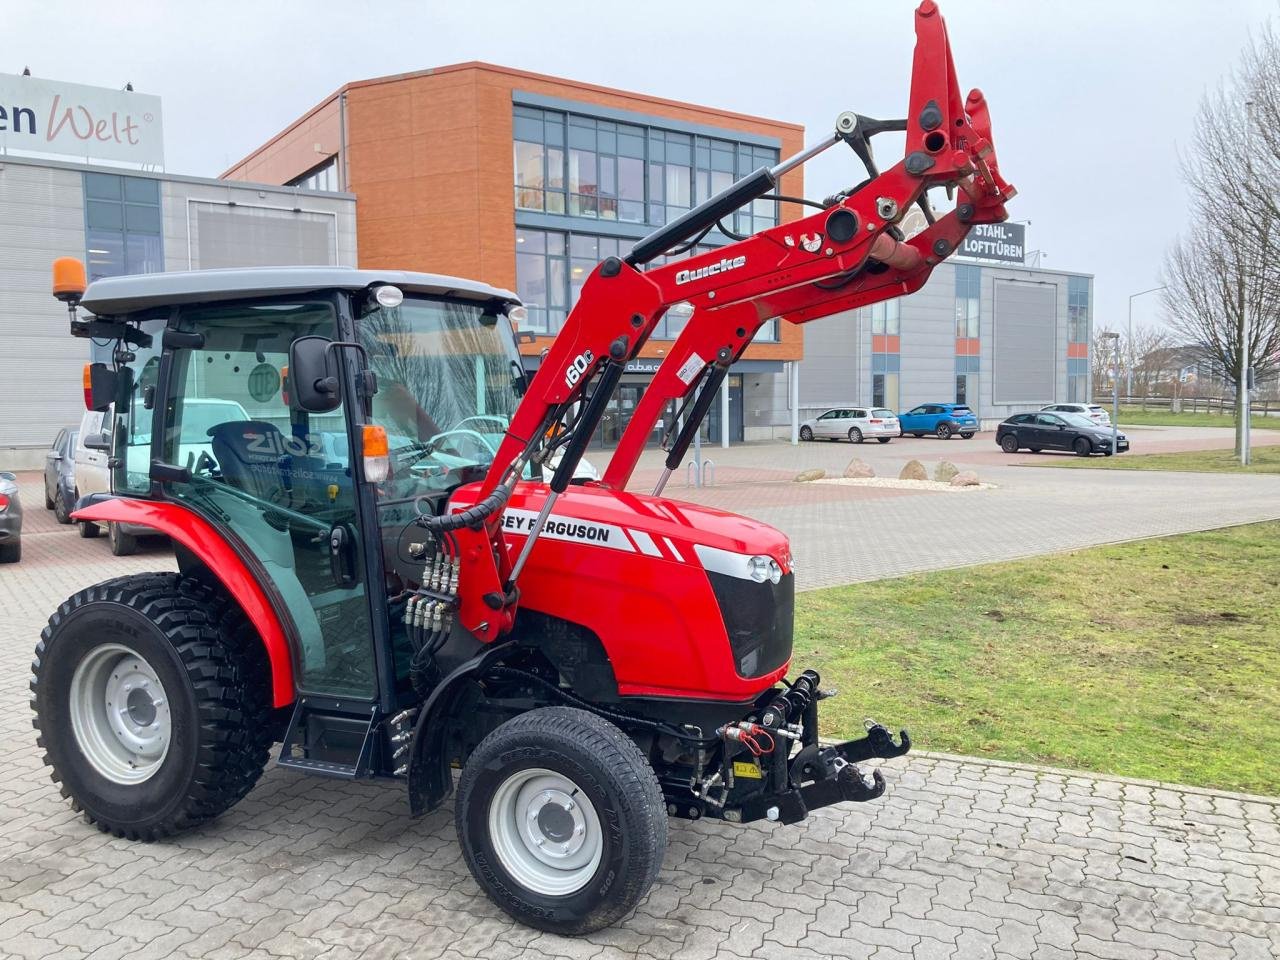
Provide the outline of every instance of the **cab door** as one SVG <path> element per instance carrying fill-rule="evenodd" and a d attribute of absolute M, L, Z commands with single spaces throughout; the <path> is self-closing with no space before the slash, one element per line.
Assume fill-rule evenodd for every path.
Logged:
<path fill-rule="evenodd" d="M 196 345 L 170 349 L 160 459 L 172 468 L 162 490 L 226 532 L 228 541 L 266 575 L 265 591 L 287 610 L 295 642 L 295 674 L 300 693 L 359 699 L 374 699 L 378 689 L 365 570 L 364 543 L 349 452 L 346 404 L 331 413 L 314 414 L 292 408 L 285 383 L 289 346 L 295 338 L 312 334 L 338 340 L 335 303 L 321 299 L 297 302 L 209 305 L 183 308 L 172 325 Z"/>

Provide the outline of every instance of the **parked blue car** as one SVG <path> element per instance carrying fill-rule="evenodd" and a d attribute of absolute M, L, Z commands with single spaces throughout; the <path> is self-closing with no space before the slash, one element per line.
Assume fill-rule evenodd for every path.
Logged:
<path fill-rule="evenodd" d="M 971 439 L 980 429 L 979 421 L 967 405 L 954 403 L 926 403 L 899 415 L 900 433 L 921 437 L 927 434 L 934 434 L 940 439 L 949 439 L 957 433 L 964 439 Z"/>

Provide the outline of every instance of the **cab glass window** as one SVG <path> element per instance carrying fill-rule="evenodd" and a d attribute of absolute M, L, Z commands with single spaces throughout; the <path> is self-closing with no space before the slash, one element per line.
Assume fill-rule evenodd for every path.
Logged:
<path fill-rule="evenodd" d="M 114 464 L 112 472 L 112 487 L 114 492 L 145 496 L 150 494 L 150 465 L 152 458 L 152 434 L 155 391 L 158 381 L 162 335 L 166 321 L 163 317 L 143 321 L 138 325 L 141 332 L 151 336 L 151 345 L 147 347 L 131 347 L 136 359 L 125 368 L 127 372 L 120 381 L 111 424 L 104 423 L 104 429 L 112 429 Z"/>

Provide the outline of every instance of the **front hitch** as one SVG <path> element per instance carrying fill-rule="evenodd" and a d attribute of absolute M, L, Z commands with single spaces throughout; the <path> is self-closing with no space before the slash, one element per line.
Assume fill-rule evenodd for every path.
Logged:
<path fill-rule="evenodd" d="M 790 788 L 780 794 L 753 797 L 742 804 L 740 817 L 743 823 L 762 818 L 789 824 L 801 821 L 813 810 L 839 802 L 864 802 L 876 799 L 884 794 L 886 787 L 885 779 L 878 769 L 866 774 L 856 764 L 871 759 L 889 759 L 907 754 L 912 744 L 907 730 L 900 731 L 898 742 L 886 728 L 872 721 L 866 721 L 867 737 L 825 746 L 811 742 L 795 754 L 786 770 Z"/>

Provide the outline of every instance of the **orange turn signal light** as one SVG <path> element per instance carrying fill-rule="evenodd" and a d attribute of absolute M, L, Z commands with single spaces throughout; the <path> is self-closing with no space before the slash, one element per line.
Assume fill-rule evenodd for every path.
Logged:
<path fill-rule="evenodd" d="M 86 270 L 83 262 L 73 257 L 61 257 L 54 260 L 52 270 L 53 279 L 52 290 L 53 296 L 60 301 L 73 303 L 80 300 L 87 286 Z"/>
<path fill-rule="evenodd" d="M 83 368 L 82 383 L 85 408 L 88 410 L 93 410 L 92 393 L 92 374 L 91 370 L 92 364 L 86 363 Z"/>
<path fill-rule="evenodd" d="M 375 425 L 364 425 L 362 429 L 362 449 L 364 480 L 374 483 L 381 483 L 387 480 L 390 472 L 389 445 L 385 428 Z"/>
<path fill-rule="evenodd" d="M 387 434 L 384 427 L 373 425 L 364 425 L 362 436 L 362 453 L 365 457 L 389 455 L 389 447 Z"/>

